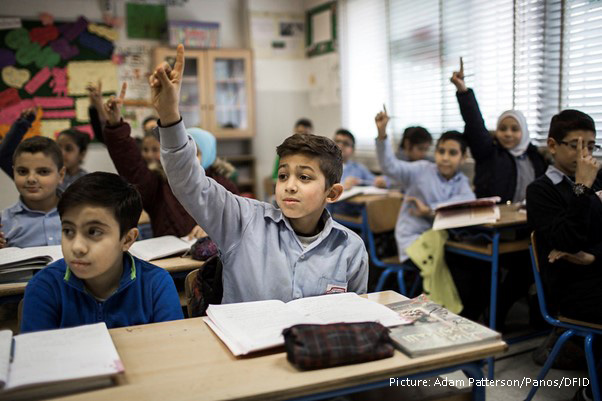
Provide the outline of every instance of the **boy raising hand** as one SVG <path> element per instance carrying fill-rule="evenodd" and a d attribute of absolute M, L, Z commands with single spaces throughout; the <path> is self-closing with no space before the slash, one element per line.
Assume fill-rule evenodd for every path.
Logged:
<path fill-rule="evenodd" d="M 360 237 L 334 221 L 325 209 L 326 204 L 337 201 L 343 189 L 340 180 L 342 172 L 342 152 L 331 139 L 314 135 L 298 134 L 288 138 L 276 149 L 280 158 L 276 188 L 277 208 L 269 204 L 233 195 L 205 175 L 205 171 L 196 159 L 196 146 L 186 132 L 178 110 L 179 96 L 184 60 L 184 47 L 180 44 L 177 49 L 176 62 L 173 68 L 164 63 L 149 77 L 152 93 L 152 102 L 160 117 L 161 153 L 164 168 L 173 192 L 188 212 L 218 245 L 223 263 L 223 303 L 276 299 L 287 301 L 303 297 L 346 291 L 366 293 L 368 273 L 367 253 Z"/>

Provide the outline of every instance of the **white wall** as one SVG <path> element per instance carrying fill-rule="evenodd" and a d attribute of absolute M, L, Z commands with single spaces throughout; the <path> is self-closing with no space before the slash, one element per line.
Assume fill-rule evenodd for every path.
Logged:
<path fill-rule="evenodd" d="M 246 33 L 244 29 L 244 14 L 242 11 L 243 0 L 190 0 L 182 7 L 167 7 L 167 19 L 212 21 L 220 23 L 220 38 L 222 47 L 239 48 L 246 46 Z M 51 12 L 57 21 L 64 20 L 74 20 L 81 15 L 85 16 L 89 21 L 101 21 L 100 0 L 3 0 L 0 10 L 1 16 L 11 16 L 32 19 L 36 19 L 41 12 Z M 104 146 L 100 144 L 92 144 L 89 151 L 83 167 L 89 171 L 103 171 L 116 172 L 112 162 Z M 0 210 L 14 203 L 18 197 L 18 193 L 9 177 L 0 171 Z M 161 42 L 150 40 L 134 40 L 128 39 L 124 24 L 120 30 L 120 39 L 116 42 L 116 46 L 123 46 L 140 44 L 153 45 L 159 45 Z M 125 0 L 115 0 L 118 17 L 125 17 Z M 148 3 L 158 3 L 149 0 Z"/>

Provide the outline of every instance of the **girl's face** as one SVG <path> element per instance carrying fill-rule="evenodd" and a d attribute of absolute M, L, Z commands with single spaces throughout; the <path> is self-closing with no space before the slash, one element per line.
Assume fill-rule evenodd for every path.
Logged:
<path fill-rule="evenodd" d="M 495 135 L 499 143 L 506 149 L 512 149 L 517 146 L 520 142 L 522 137 L 522 131 L 518 122 L 515 118 L 511 117 L 506 117 L 501 120 L 497 128 Z"/>
<path fill-rule="evenodd" d="M 64 165 L 68 173 L 75 173 L 79 168 L 85 156 L 85 151 L 82 153 L 77 145 L 70 136 L 64 134 L 57 137 L 57 143 L 62 150 L 63 160 Z"/>
<path fill-rule="evenodd" d="M 142 156 L 145 161 L 147 165 L 153 163 L 160 163 L 160 142 L 155 138 L 151 136 L 147 136 L 143 138 L 142 147 Z"/>

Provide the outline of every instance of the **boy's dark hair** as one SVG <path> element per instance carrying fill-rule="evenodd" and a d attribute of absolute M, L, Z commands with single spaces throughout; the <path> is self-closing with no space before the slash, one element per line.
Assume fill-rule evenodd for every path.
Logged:
<path fill-rule="evenodd" d="M 406 141 L 407 141 L 411 149 L 414 145 L 419 145 L 425 143 L 432 143 L 433 139 L 431 135 L 426 128 L 419 126 L 412 126 L 406 128 L 403 133 L 401 142 L 400 143 L 400 148 L 403 148 Z"/>
<path fill-rule="evenodd" d="M 342 155 L 341 151 L 334 141 L 328 138 L 321 136 L 309 134 L 297 134 L 288 137 L 282 144 L 277 147 L 277 153 L 281 160 L 286 156 L 298 154 L 304 154 L 309 156 L 318 158 L 320 168 L 325 176 L 326 180 L 326 189 L 336 183 L 339 183 L 342 175 Z"/>
<path fill-rule="evenodd" d="M 18 145 L 14 152 L 12 161 L 14 166 L 17 157 L 24 153 L 42 153 L 46 156 L 51 158 L 56 165 L 58 170 L 63 169 L 63 162 L 62 151 L 56 142 L 49 138 L 41 136 L 36 136 L 25 140 Z"/>
<path fill-rule="evenodd" d="M 79 149 L 80 153 L 85 152 L 91 140 L 89 135 L 76 129 L 71 128 L 61 131 L 58 136 L 65 135 L 69 137 L 76 145 Z"/>
<path fill-rule="evenodd" d="M 467 143 L 465 139 L 464 138 L 463 134 L 455 130 L 451 130 L 443 133 L 439 138 L 436 143 L 436 147 L 438 147 L 440 143 L 449 140 L 453 140 L 459 143 L 460 145 L 461 151 L 463 155 L 466 153 L 467 147 Z"/>
<path fill-rule="evenodd" d="M 142 123 L 142 127 L 144 127 L 148 122 L 153 121 L 158 121 L 158 118 L 154 116 L 150 116 L 146 118 L 145 118 Z"/>
<path fill-rule="evenodd" d="M 336 138 L 336 135 L 342 135 L 347 137 L 351 140 L 352 144 L 352 147 L 355 148 L 355 140 L 354 136 L 350 131 L 343 128 L 341 128 L 336 131 L 335 136 Z"/>
<path fill-rule="evenodd" d="M 141 196 L 135 186 L 129 183 L 124 179 L 118 175 L 112 173 L 100 172 L 94 172 L 81 177 L 68 187 L 62 195 L 57 206 L 58 212 L 62 220 L 63 215 L 69 210 L 75 207 L 83 205 L 93 205 L 107 208 L 112 211 L 120 227 L 120 238 L 132 228 L 136 227 L 142 211 L 142 201 Z"/>
<path fill-rule="evenodd" d="M 313 129 L 313 125 L 312 121 L 306 118 L 302 118 L 298 120 L 297 120 L 294 126 L 294 127 L 298 127 L 296 126 L 301 125 L 308 128 Z"/>
<path fill-rule="evenodd" d="M 569 109 L 560 112 L 552 117 L 549 130 L 548 137 L 554 139 L 557 143 L 563 140 L 569 132 L 577 130 L 591 131 L 596 133 L 595 124 L 594 120 L 587 114 L 577 110 Z"/>

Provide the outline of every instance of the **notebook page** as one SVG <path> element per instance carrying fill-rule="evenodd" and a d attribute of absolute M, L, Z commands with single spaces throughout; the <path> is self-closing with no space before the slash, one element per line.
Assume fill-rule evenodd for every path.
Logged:
<path fill-rule="evenodd" d="M 11 330 L 2 330 L 0 333 L 0 387 L 4 387 L 7 381 L 10 361 L 11 349 L 11 345 L 13 336 Z"/>
<path fill-rule="evenodd" d="M 135 242 L 131 247 L 129 251 L 132 255 L 143 260 L 150 261 L 148 260 L 158 259 L 189 250 L 190 246 L 188 243 L 174 236 L 168 235 Z"/>
<path fill-rule="evenodd" d="M 115 374 L 123 371 L 123 366 L 104 322 L 96 324 L 63 329 L 35 332 L 15 336 L 15 344 L 14 359 L 10 368 L 7 388 L 14 388 L 32 384 L 54 382 Z"/>
<path fill-rule="evenodd" d="M 60 245 L 56 245 L 52 246 L 46 246 L 25 248 L 9 247 L 0 249 L 0 260 L 2 265 L 8 265 L 17 262 L 34 258 L 47 256 L 51 257 L 53 261 L 63 257 L 61 247 Z"/>
<path fill-rule="evenodd" d="M 298 323 L 304 323 L 308 321 L 304 316 L 289 309 L 282 301 L 270 300 L 220 305 L 210 305 L 207 311 L 207 315 L 223 334 L 238 344 L 244 353 L 257 350 L 264 349 L 283 344 L 282 330 Z"/>
<path fill-rule="evenodd" d="M 375 302 L 361 297 L 354 293 L 341 293 L 303 298 L 289 302 L 287 305 L 303 314 L 314 323 L 320 324 L 339 323 L 349 323 L 371 321 L 376 321 L 387 327 L 412 323 L 387 307 Z"/>
<path fill-rule="evenodd" d="M 23 250 L 42 256 L 46 256 L 47 255 L 51 257 L 53 262 L 63 258 L 63 255 L 61 245 L 53 245 L 51 246 L 42 246 L 38 247 L 24 248 Z"/>

